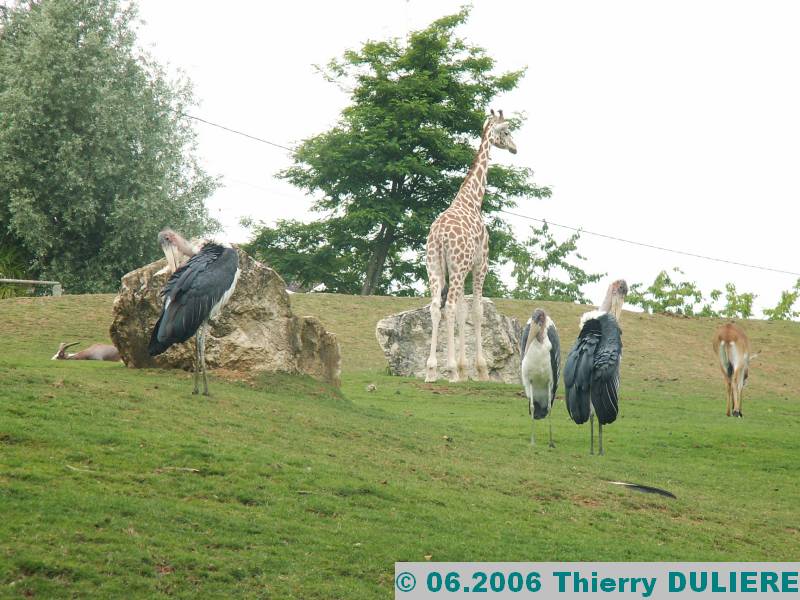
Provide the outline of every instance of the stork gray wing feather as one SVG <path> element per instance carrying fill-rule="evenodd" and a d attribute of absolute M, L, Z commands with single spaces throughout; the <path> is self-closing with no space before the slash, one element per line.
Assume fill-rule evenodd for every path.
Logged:
<path fill-rule="evenodd" d="M 172 275 L 162 291 L 165 303 L 162 313 L 152 333 L 148 350 L 151 356 L 162 353 L 172 344 L 184 342 L 196 333 L 201 324 L 208 318 L 212 309 L 223 297 L 233 283 L 238 265 L 238 256 L 235 250 L 214 244 L 208 244 Z"/>
<path fill-rule="evenodd" d="M 566 406 L 570 416 L 575 423 L 582 424 L 589 419 L 591 412 L 591 397 L 592 379 L 596 349 L 600 341 L 601 333 L 601 326 L 597 319 L 589 319 L 583 326 L 579 335 L 566 360 L 564 372 Z"/>
<path fill-rule="evenodd" d="M 555 400 L 556 392 L 558 387 L 560 376 L 560 339 L 555 325 L 551 323 L 547 329 L 547 335 L 551 344 L 550 357 L 551 361 L 552 377 L 553 377 L 552 384 L 551 396 L 550 400 L 551 406 Z"/>
<path fill-rule="evenodd" d="M 617 322 L 613 315 L 605 314 L 595 319 L 600 323 L 601 334 L 599 343 L 595 351 L 591 395 L 591 401 L 600 424 L 607 424 L 616 421 L 619 409 L 618 395 L 619 385 L 619 373 L 622 350 L 621 333 Z"/>

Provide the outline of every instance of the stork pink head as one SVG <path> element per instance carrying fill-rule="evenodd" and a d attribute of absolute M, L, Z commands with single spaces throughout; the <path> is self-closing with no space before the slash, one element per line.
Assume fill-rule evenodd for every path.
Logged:
<path fill-rule="evenodd" d="M 531 329 L 534 335 L 540 342 L 543 341 L 544 332 L 547 325 L 547 314 L 542 308 L 536 308 L 533 313 L 531 319 Z"/>
<path fill-rule="evenodd" d="M 609 287 L 606 299 L 603 306 L 604 310 L 613 314 L 619 323 L 620 320 L 625 299 L 628 293 L 628 285 L 624 279 L 620 279 L 611 283 Z M 609 305 L 606 307 L 606 302 Z"/>
<path fill-rule="evenodd" d="M 176 271 L 181 262 L 181 255 L 188 257 L 194 256 L 197 250 L 179 234 L 168 228 L 161 231 L 158 236 L 158 241 L 161 246 L 167 260 L 171 272 Z"/>

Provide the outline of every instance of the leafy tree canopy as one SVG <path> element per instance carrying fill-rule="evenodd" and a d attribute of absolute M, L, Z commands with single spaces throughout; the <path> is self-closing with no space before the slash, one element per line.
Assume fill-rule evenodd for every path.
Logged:
<path fill-rule="evenodd" d="M 725 287 L 725 307 L 720 311 L 720 315 L 724 317 L 746 319 L 752 317 L 753 313 L 752 309 L 754 300 L 758 294 L 744 292 L 737 293 L 735 283 L 727 283 Z"/>
<path fill-rule="evenodd" d="M 771 309 L 764 309 L 762 313 L 770 320 L 793 320 L 800 317 L 800 311 L 793 310 L 794 306 L 800 298 L 800 279 L 798 279 L 791 290 L 783 291 L 780 299 L 775 307 Z"/>
<path fill-rule="evenodd" d="M 351 102 L 332 129 L 304 141 L 294 154 L 294 164 L 278 175 L 318 198 L 312 208 L 325 215 L 324 219 L 305 225 L 291 220 L 258 229 L 249 250 L 270 263 L 286 277 L 310 287 L 323 282 L 330 291 L 367 294 L 418 293 L 426 279 L 423 252 L 430 223 L 451 203 L 476 153 L 479 135 L 491 101 L 499 94 L 516 88 L 524 72 L 516 71 L 494 74 L 494 60 L 481 48 L 471 45 L 457 36 L 455 30 L 468 19 L 469 8 L 440 19 L 402 40 L 370 41 L 357 50 L 349 50 L 320 70 L 328 80 L 350 91 Z M 549 196 L 550 190 L 533 183 L 531 169 L 491 165 L 483 208 L 491 234 L 491 263 L 496 266 L 512 237 L 508 225 L 497 216 L 498 209 L 514 206 L 514 198 Z M 487 287 L 499 290 L 499 281 L 494 272 Z M 288 254 L 267 245 L 277 240 Z"/>
<path fill-rule="evenodd" d="M 661 271 L 650 286 L 644 288 L 640 282 L 631 286 L 626 302 L 640 306 L 650 313 L 667 313 L 691 316 L 701 316 L 739 318 L 745 319 L 753 316 L 753 304 L 756 294 L 747 292 L 738 293 L 734 283 L 726 283 L 724 292 L 720 290 L 712 290 L 707 299 L 694 282 L 674 280 L 667 271 Z M 713 307 L 724 297 L 725 304 L 719 311 Z M 684 274 L 677 266 L 672 272 L 679 275 Z"/>
<path fill-rule="evenodd" d="M 135 5 L 114 0 L 28 0 L 17 4 L 0 15 L 0 235 L 8 234 L 14 245 L 31 258 L 30 275 L 60 280 L 70 292 L 114 290 L 122 274 L 154 258 L 159 253 L 154 236 L 167 224 L 191 237 L 214 227 L 203 202 L 217 183 L 202 171 L 194 157 L 194 133 L 182 112 L 194 102 L 188 81 L 169 81 L 160 67 L 135 47 Z"/>
<path fill-rule="evenodd" d="M 589 302 L 581 289 L 584 285 L 599 281 L 605 274 L 590 274 L 571 262 L 571 254 L 579 261 L 586 258 L 577 252 L 577 243 L 580 238 L 580 233 L 574 233 L 566 241 L 559 243 L 550 231 L 549 226 L 546 221 L 541 228 L 531 227 L 532 236 L 521 244 L 516 244 L 511 251 L 514 266 L 512 274 L 516 282 L 516 286 L 511 295 L 515 298 L 585 303 Z"/>
<path fill-rule="evenodd" d="M 652 313 L 667 313 L 690 316 L 717 316 L 718 314 L 713 308 L 713 304 L 720 297 L 721 292 L 717 290 L 712 291 L 710 300 L 706 299 L 695 282 L 675 280 L 674 276 L 683 276 L 683 271 L 676 267 L 672 270 L 674 275 L 670 275 L 666 270 L 662 270 L 656 277 L 653 283 L 645 289 L 642 283 L 631 284 L 626 302 L 630 304 L 640 306 L 646 311 Z"/>

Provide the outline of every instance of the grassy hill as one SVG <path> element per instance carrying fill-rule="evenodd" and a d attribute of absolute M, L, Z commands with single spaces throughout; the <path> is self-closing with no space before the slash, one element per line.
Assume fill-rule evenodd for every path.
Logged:
<path fill-rule="evenodd" d="M 296 313 L 317 315 L 339 338 L 344 356 L 341 392 L 304 378 L 267 375 L 246 381 L 213 378 L 211 399 L 192 397 L 190 376 L 183 372 L 127 369 L 119 364 L 49 361 L 60 341 L 106 341 L 112 295 L 2 300 L 0 308 L 0 597 L 142 597 L 391 598 L 394 561 L 709 560 L 796 560 L 800 547 L 798 464 L 800 453 L 800 379 L 796 367 L 800 324 L 751 321 L 745 324 L 759 358 L 754 362 L 743 402 L 744 420 L 725 418 L 724 387 L 709 340 L 718 321 L 624 314 L 624 352 L 620 419 L 605 430 L 606 457 L 588 456 L 588 428 L 572 425 L 559 398 L 554 414 L 555 449 L 529 446 L 530 423 L 520 387 L 488 383 L 436 384 L 388 376 L 373 330 L 380 317 L 425 303 L 422 299 L 304 295 L 291 297 Z M 543 303 L 559 325 L 565 353 L 576 333 L 581 306 Z M 678 497 L 674 500 L 619 489 L 605 482 L 619 479 L 666 488 Z M 499 309 L 524 321 L 533 303 L 497 301 Z"/>

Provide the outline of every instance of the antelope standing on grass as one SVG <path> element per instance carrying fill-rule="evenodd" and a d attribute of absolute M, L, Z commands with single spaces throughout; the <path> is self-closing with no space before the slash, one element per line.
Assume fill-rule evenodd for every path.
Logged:
<path fill-rule="evenodd" d="M 742 417 L 742 392 L 748 376 L 749 362 L 752 357 L 748 338 L 742 329 L 734 323 L 729 323 L 720 327 L 715 334 L 713 344 L 714 350 L 718 357 L 721 369 L 726 382 L 727 404 L 726 416 Z"/>

